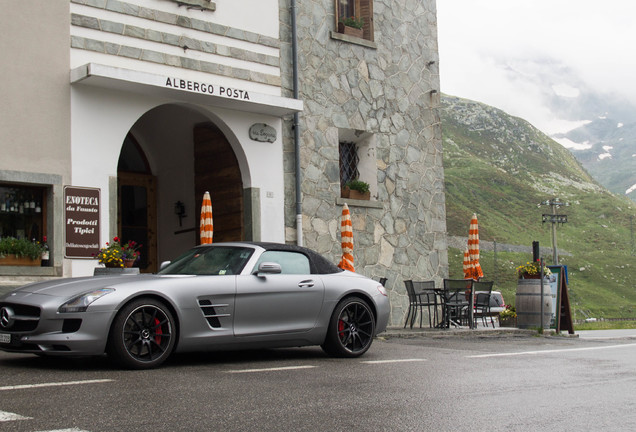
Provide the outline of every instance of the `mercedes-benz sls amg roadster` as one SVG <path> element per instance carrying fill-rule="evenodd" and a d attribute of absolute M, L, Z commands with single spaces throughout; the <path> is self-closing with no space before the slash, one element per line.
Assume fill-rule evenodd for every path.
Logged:
<path fill-rule="evenodd" d="M 0 349 L 11 352 L 31 353 L 43 356 L 94 356 L 107 354 L 123 367 L 139 369 L 157 367 L 173 353 L 182 352 L 319 345 L 330 355 L 342 357 L 358 357 L 368 350 L 375 336 L 386 329 L 390 307 L 386 291 L 380 283 L 356 273 L 343 271 L 320 255 L 308 249 L 284 244 L 238 242 L 197 246 L 170 263 L 165 263 L 157 274 L 118 275 L 69 278 L 26 285 L 0 297 Z"/>

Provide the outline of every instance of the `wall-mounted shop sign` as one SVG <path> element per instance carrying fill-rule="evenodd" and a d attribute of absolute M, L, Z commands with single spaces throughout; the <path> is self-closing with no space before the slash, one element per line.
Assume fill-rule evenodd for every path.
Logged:
<path fill-rule="evenodd" d="M 227 87 L 225 86 L 215 86 L 211 84 L 188 80 L 168 77 L 165 83 L 165 87 L 205 94 L 212 95 L 241 100 L 250 100 L 249 93 L 245 90 Z"/>
<path fill-rule="evenodd" d="M 65 257 L 70 258 L 92 258 L 99 252 L 100 244 L 100 189 L 65 186 L 64 191 L 65 219 Z"/>
<path fill-rule="evenodd" d="M 251 126 L 249 130 L 249 135 L 250 139 L 261 142 L 272 142 L 276 141 L 277 135 L 276 131 L 273 127 L 263 123 L 256 123 Z"/>

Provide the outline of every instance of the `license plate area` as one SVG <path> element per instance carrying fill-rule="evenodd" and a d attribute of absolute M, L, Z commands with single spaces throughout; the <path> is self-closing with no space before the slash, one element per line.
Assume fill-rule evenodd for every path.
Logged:
<path fill-rule="evenodd" d="M 0 343 L 10 344 L 11 342 L 11 334 L 1 333 L 0 334 Z"/>

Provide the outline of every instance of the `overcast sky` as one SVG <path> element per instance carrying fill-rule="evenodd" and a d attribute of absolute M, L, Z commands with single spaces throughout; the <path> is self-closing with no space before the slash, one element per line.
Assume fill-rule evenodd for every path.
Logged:
<path fill-rule="evenodd" d="M 475 100 L 497 107 L 513 115 L 524 118 L 546 133 L 564 132 L 574 127 L 576 123 L 562 121 L 546 108 L 545 99 L 547 94 L 554 93 L 571 98 L 576 97 L 581 87 L 589 86 L 599 92 L 625 95 L 636 105 L 636 0 L 437 0 L 441 91 L 447 94 Z M 546 75 L 552 81 L 548 84 L 544 82 Z M 580 81 L 573 80 L 572 75 L 577 76 Z M 567 69 L 570 75 L 561 72 Z"/>

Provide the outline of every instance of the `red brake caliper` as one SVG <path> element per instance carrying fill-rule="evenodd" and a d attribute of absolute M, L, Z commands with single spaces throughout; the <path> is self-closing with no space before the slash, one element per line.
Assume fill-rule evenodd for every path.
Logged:
<path fill-rule="evenodd" d="M 160 325 L 159 327 L 160 321 L 156 318 L 154 318 L 154 323 L 157 328 L 155 332 L 156 336 L 155 337 L 155 341 L 157 345 L 160 345 L 161 341 L 162 329 Z"/>
<path fill-rule="evenodd" d="M 344 335 L 343 335 L 345 328 L 346 325 L 344 321 L 343 320 L 339 320 L 338 323 L 338 334 L 341 339 L 342 339 Z"/>

